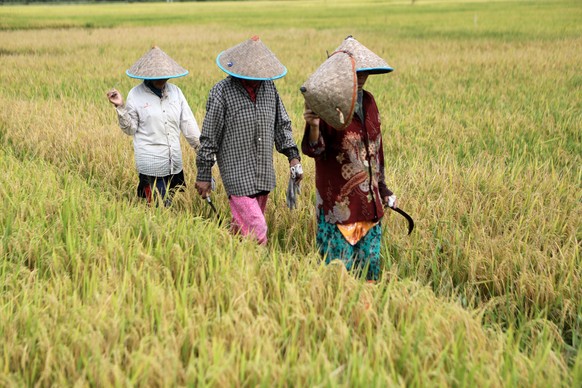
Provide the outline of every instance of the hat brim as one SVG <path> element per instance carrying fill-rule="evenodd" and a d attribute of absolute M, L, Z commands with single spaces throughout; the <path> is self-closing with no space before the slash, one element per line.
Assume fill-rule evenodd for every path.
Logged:
<path fill-rule="evenodd" d="M 189 70 L 181 74 L 165 76 L 155 76 L 149 77 L 145 76 L 141 76 L 133 74 L 130 73 L 129 70 L 126 70 L 126 75 L 127 75 L 132 78 L 136 79 L 149 80 L 157 80 L 168 79 L 179 78 L 185 76 L 189 74 Z"/>
<path fill-rule="evenodd" d="M 392 72 L 394 69 L 390 67 L 383 67 L 379 68 L 360 68 L 355 71 L 360 72 L 366 72 L 370 74 L 383 74 Z"/>

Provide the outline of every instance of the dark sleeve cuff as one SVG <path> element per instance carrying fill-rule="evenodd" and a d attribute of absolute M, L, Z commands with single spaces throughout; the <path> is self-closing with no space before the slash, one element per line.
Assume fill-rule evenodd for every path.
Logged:
<path fill-rule="evenodd" d="M 297 147 L 291 147 L 281 150 L 281 151 L 288 159 L 290 162 L 292 159 L 296 159 L 301 160 L 301 158 Z"/>
<path fill-rule="evenodd" d="M 211 182 L 212 178 L 212 166 L 207 166 L 201 165 L 197 162 L 197 169 L 198 167 L 197 175 L 197 179 L 195 180 L 202 182 Z"/>
<path fill-rule="evenodd" d="M 393 195 L 393 192 L 389 189 L 387 187 L 385 183 L 386 182 L 379 182 L 378 185 L 380 195 L 382 199 L 389 196 Z"/>

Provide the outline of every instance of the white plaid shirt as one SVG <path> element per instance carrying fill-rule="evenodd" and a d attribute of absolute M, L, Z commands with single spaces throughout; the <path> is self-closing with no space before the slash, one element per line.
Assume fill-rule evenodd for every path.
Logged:
<path fill-rule="evenodd" d="M 227 195 L 248 196 L 264 191 L 272 191 L 276 184 L 273 162 L 273 146 L 290 160 L 294 158 L 300 159 L 298 148 L 292 136 L 291 121 L 280 98 L 273 81 L 263 81 L 257 90 L 254 103 L 238 79 L 228 76 L 213 87 L 210 91 L 200 139 L 201 147 L 197 157 L 198 181 L 211 182 L 211 171 L 215 155 Z"/>
<path fill-rule="evenodd" d="M 181 90 L 175 85 L 166 82 L 161 99 L 156 95 L 142 82 L 130 91 L 125 105 L 116 108 L 120 127 L 124 133 L 133 137 L 135 160 L 137 171 L 142 174 L 150 176 L 161 177 L 179 173 L 182 169 L 182 154 L 180 146 L 180 133 L 182 133 L 190 145 L 196 150 L 199 146 L 200 131 L 195 118 Z"/>

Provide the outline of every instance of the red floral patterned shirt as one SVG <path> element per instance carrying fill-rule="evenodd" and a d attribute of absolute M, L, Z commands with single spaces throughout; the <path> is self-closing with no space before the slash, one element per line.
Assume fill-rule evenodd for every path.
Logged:
<path fill-rule="evenodd" d="M 393 194 L 386 186 L 384 176 L 384 159 L 380 117 L 376 103 L 372 95 L 364 90 L 363 105 L 365 118 L 364 123 L 356 114 L 348 127 L 342 131 L 336 130 L 320 119 L 320 136 L 316 144 L 309 143 L 309 125 L 306 126 L 302 144 L 302 153 L 315 159 L 316 172 L 317 208 L 324 213 L 326 222 L 337 224 L 348 224 L 361 221 L 378 221 L 384 214 L 382 198 Z"/>

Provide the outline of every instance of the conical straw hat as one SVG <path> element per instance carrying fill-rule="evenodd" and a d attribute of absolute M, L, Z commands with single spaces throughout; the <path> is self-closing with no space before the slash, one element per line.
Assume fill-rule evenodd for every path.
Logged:
<path fill-rule="evenodd" d="M 219 68 L 230 75 L 239 78 L 251 80 L 273 80 L 284 77 L 287 72 L 286 68 L 267 47 L 263 44 L 258 36 L 254 36 L 244 42 L 222 52 L 217 57 L 216 62 Z"/>
<path fill-rule="evenodd" d="M 336 50 L 337 51 L 343 50 L 352 53 L 356 61 L 357 72 L 364 71 L 374 74 L 379 74 L 391 72 L 395 69 L 390 66 L 381 58 L 363 45 L 351 36 L 348 36 Z"/>
<path fill-rule="evenodd" d="M 350 53 L 343 51 L 336 51 L 310 76 L 300 89 L 303 94 L 307 106 L 317 114 L 329 125 L 338 130 L 343 130 L 350 124 L 353 117 L 357 96 L 357 80 L 355 59 Z"/>
<path fill-rule="evenodd" d="M 175 62 L 174 60 L 158 47 L 154 46 L 125 72 L 129 77 L 148 80 L 178 78 L 188 74 L 188 71 Z"/>

